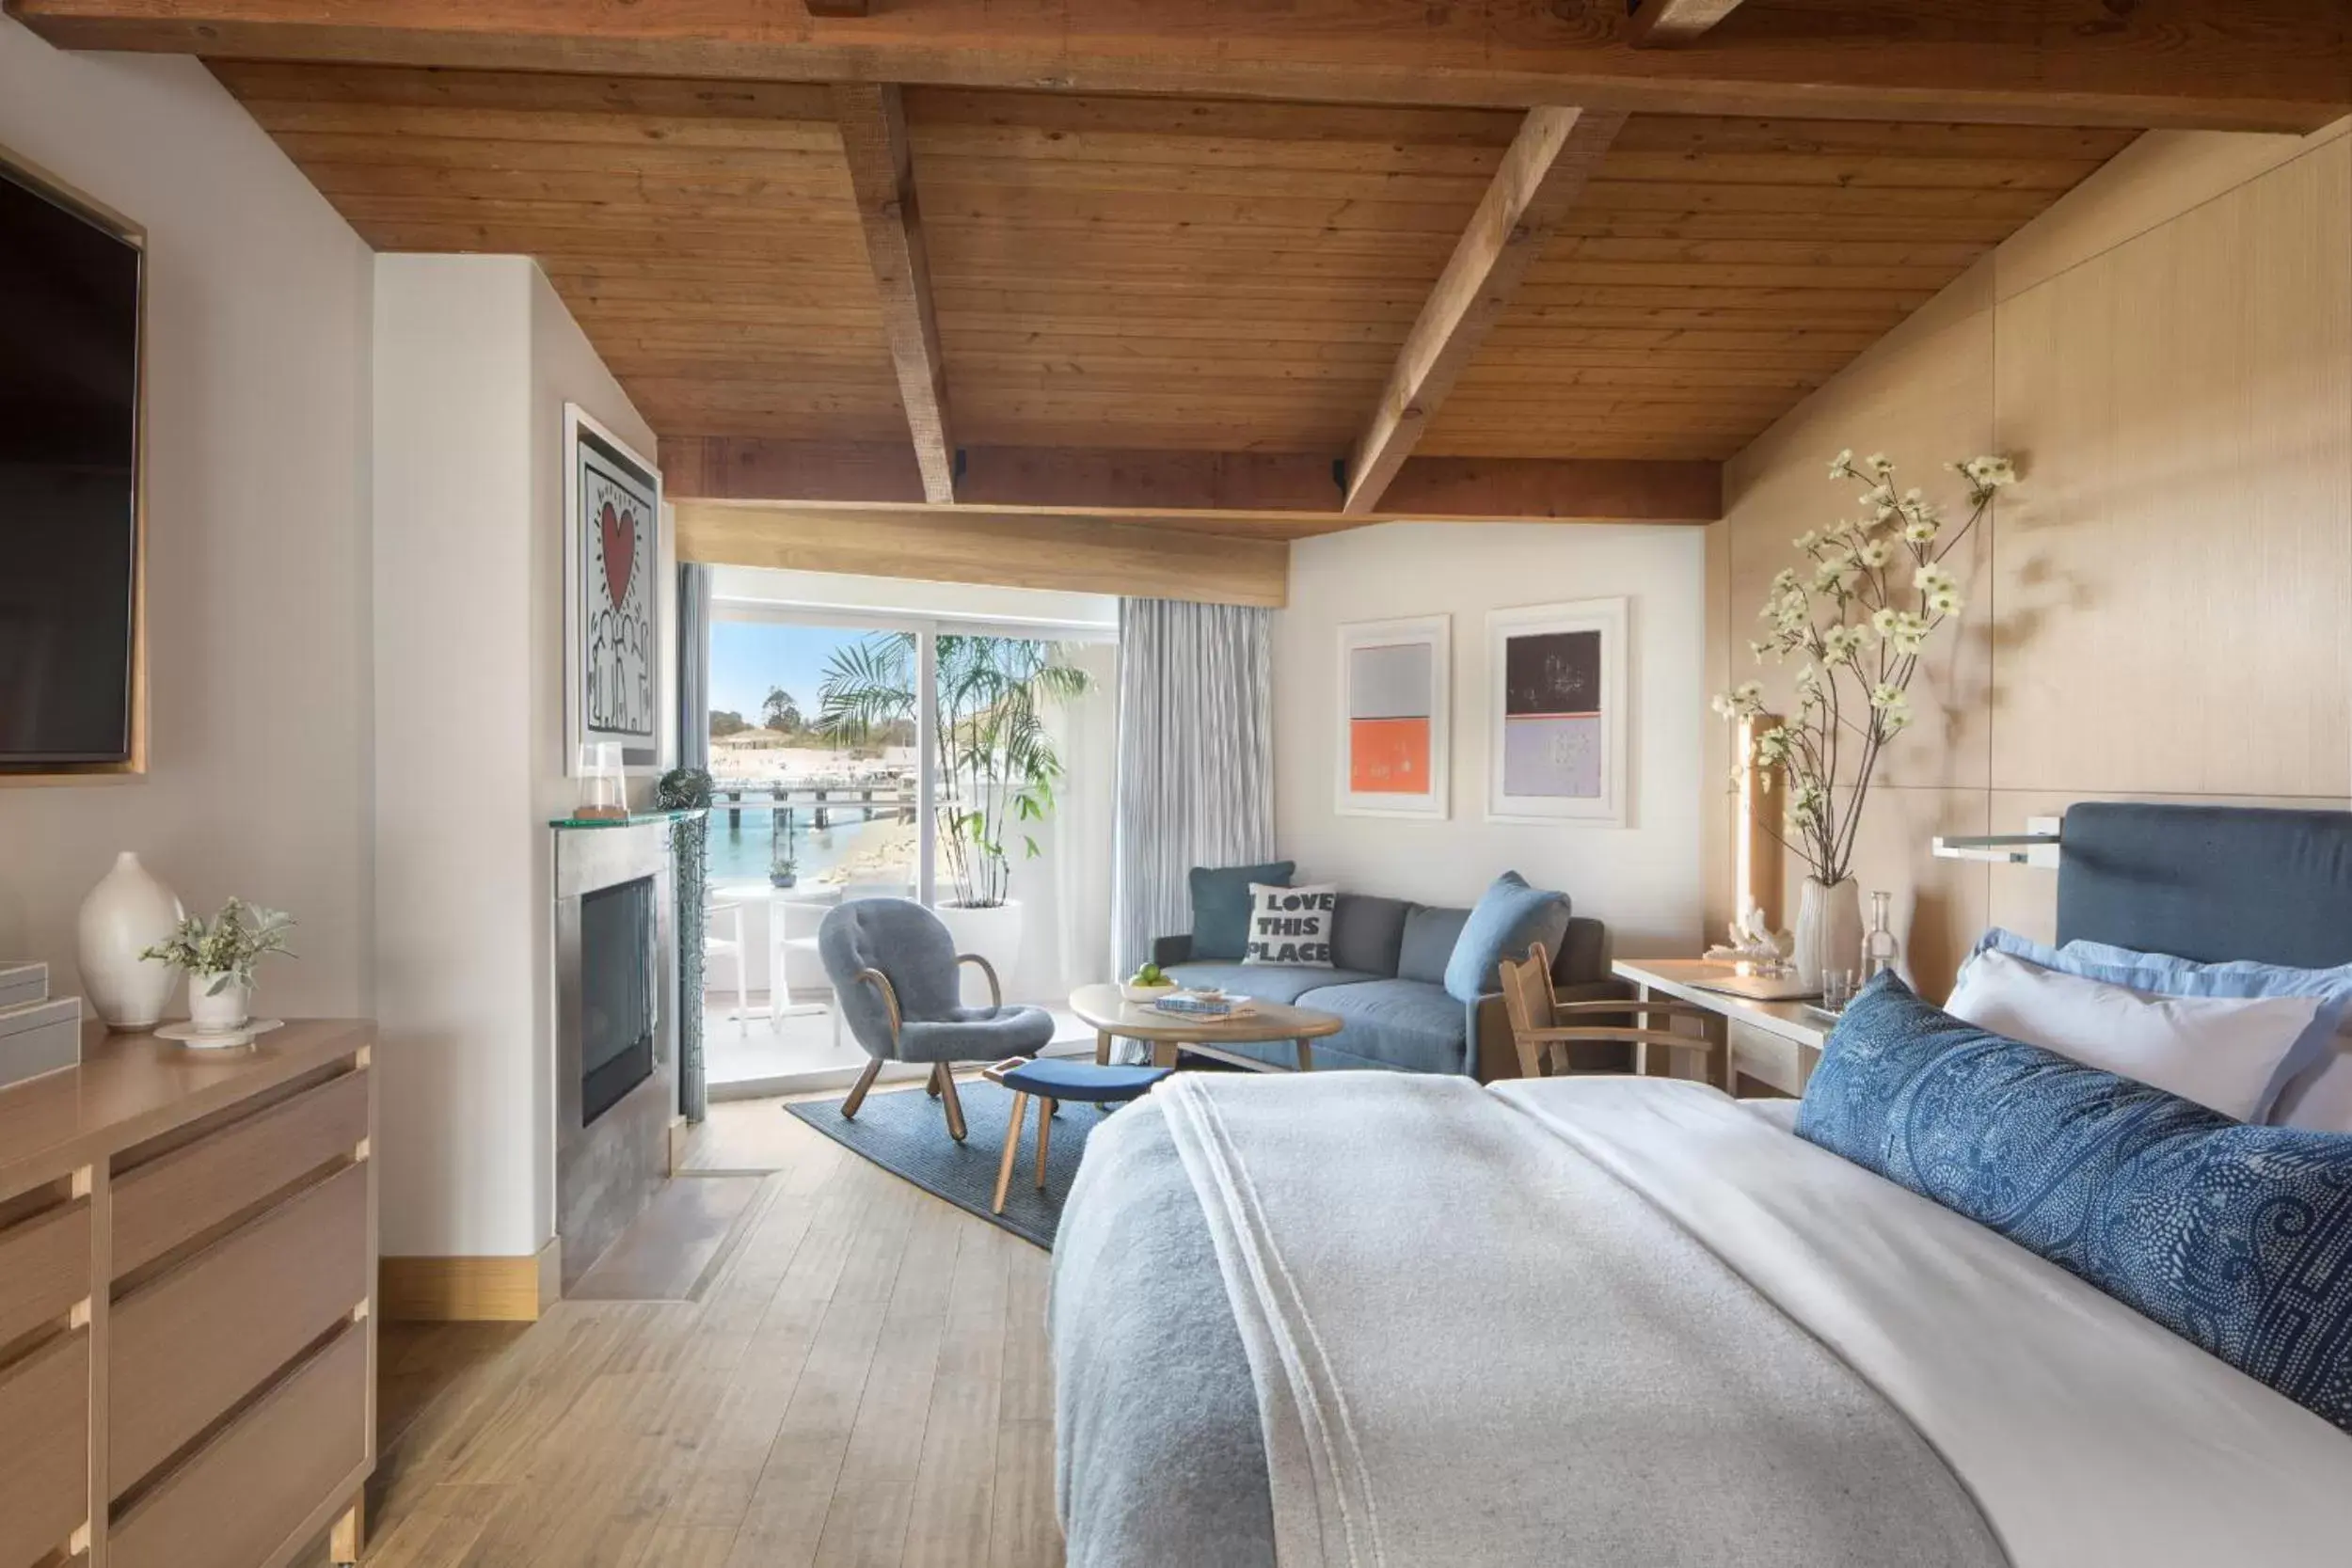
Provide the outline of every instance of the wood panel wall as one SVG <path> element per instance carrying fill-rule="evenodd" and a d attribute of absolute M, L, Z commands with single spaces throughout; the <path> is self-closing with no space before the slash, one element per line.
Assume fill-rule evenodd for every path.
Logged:
<path fill-rule="evenodd" d="M 1934 833 L 2023 832 L 2026 819 L 2088 798 L 2352 806 L 2352 120 L 2301 140 L 2212 134 L 2148 137 L 2004 245 L 1733 460 L 1710 560 L 1722 625 L 1709 648 L 1720 683 L 1759 675 L 1783 705 L 1787 682 L 1746 654 L 1766 582 L 1794 558 L 1792 536 L 1851 514 L 1851 497 L 1824 475 L 1838 450 L 1884 451 L 1931 491 L 1960 499 L 1940 464 L 1985 450 L 2016 457 L 2023 478 L 1955 562 L 1969 602 L 1960 636 L 1944 640 L 1914 696 L 1922 722 L 1890 755 L 1867 816 L 1855 869 L 1864 888 L 1891 890 L 1916 978 L 1938 996 L 1985 924 L 2052 935 L 2056 879 L 2049 872 L 1932 859 Z M 1727 919 L 1733 896 L 1729 829 L 1710 832 L 1709 922 Z"/>

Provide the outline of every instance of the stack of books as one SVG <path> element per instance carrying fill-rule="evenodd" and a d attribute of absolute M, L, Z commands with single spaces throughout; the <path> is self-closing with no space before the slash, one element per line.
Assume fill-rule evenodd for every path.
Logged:
<path fill-rule="evenodd" d="M 0 1087 L 77 1065 L 80 1060 L 81 1006 L 78 998 L 49 999 L 46 965 L 39 962 L 0 959 Z"/>
<path fill-rule="evenodd" d="M 1155 1010 L 1180 1017 L 1202 1019 L 1220 1019 L 1246 1015 L 1253 1009 L 1248 999 L 1179 991 L 1156 1000 L 1151 1005 Z"/>

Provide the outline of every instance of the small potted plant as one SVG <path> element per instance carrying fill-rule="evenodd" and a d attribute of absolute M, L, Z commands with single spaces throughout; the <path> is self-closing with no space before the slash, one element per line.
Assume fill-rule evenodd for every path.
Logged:
<path fill-rule="evenodd" d="M 237 1035 L 249 1021 L 251 993 L 258 961 L 265 956 L 288 953 L 287 933 L 295 922 L 283 912 L 248 905 L 231 896 L 210 923 L 193 916 L 183 919 L 168 941 L 144 950 L 142 958 L 157 960 L 187 974 L 190 1018 L 199 1035 Z"/>

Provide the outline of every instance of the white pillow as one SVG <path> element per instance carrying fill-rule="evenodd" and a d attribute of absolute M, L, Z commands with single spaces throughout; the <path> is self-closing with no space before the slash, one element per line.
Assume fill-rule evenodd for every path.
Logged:
<path fill-rule="evenodd" d="M 2337 1010 L 2328 998 L 2314 996 L 2236 998 L 2158 996 L 2037 966 L 1994 948 L 1974 957 L 1962 972 L 1946 1011 L 1980 1028 L 2042 1047 L 2086 1065 L 2128 1077 L 2246 1122 L 2257 1122 L 2268 1112 L 2284 1084 L 2332 1039 Z"/>
<path fill-rule="evenodd" d="M 1292 887 L 1252 883 L 1249 927 L 1243 964 L 1332 968 L 1334 964 L 1331 945 L 1337 894 L 1336 883 Z"/>

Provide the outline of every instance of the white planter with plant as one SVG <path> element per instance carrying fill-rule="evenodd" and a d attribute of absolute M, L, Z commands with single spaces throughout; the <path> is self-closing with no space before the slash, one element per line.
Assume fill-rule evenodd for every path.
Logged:
<path fill-rule="evenodd" d="M 141 958 L 157 960 L 187 975 L 190 1020 L 199 1033 L 238 1040 L 250 1018 L 250 1002 L 258 961 L 268 955 L 288 953 L 287 934 L 295 922 L 286 913 L 247 905 L 232 896 L 209 924 L 197 916 L 184 919 L 167 940 L 146 950 Z"/>
<path fill-rule="evenodd" d="M 1009 980 L 1020 957 L 1023 930 L 1022 903 L 1009 896 L 1010 844 L 1017 836 L 1028 860 L 1042 852 L 1031 830 L 1051 816 L 1063 767 L 1043 721 L 1046 706 L 1077 699 L 1091 689 L 1091 677 L 1057 644 L 1027 638 L 943 634 L 935 638 L 937 671 L 934 736 L 945 797 L 939 803 L 938 841 L 946 879 L 933 906 L 963 952 L 977 953 Z M 855 744 L 920 716 L 914 666 L 918 641 L 911 634 L 880 634 L 835 651 L 823 675 L 818 730 L 838 744 Z M 967 974 L 966 1002 L 986 1002 L 984 979 Z"/>
<path fill-rule="evenodd" d="M 1880 454 L 1857 462 L 1850 450 L 1832 462 L 1830 477 L 1861 485 L 1859 518 L 1801 534 L 1794 542 L 1810 569 L 1786 568 L 1775 576 L 1761 615 L 1771 629 L 1750 646 L 1758 662 L 1795 663 L 1796 714 L 1756 736 L 1753 763 L 1786 775 L 1782 843 L 1807 866 L 1797 922 L 1794 961 L 1802 981 L 1818 985 L 1823 968 L 1859 969 L 1863 929 L 1858 891 L 1851 873 L 1862 816 L 1883 750 L 1914 721 L 1908 695 L 1926 646 L 1964 608 L 1955 577 L 1944 562 L 2016 476 L 2009 458 L 1987 455 L 1950 465 L 1968 485 L 1969 516 L 1948 532 L 1939 509 L 1918 488 L 1898 491 L 1893 463 Z M 1716 713 L 1734 721 L 1768 712 L 1762 685 L 1751 680 L 1713 701 Z"/>

